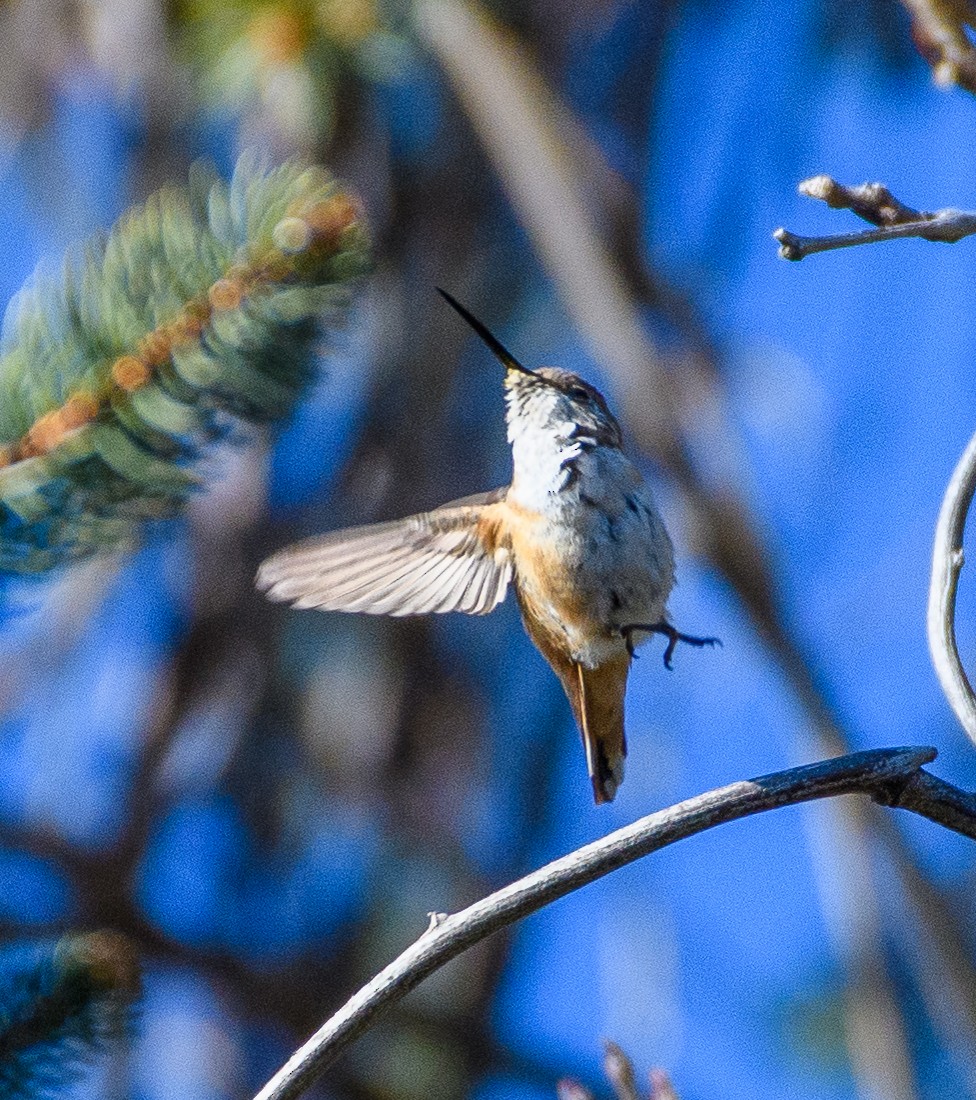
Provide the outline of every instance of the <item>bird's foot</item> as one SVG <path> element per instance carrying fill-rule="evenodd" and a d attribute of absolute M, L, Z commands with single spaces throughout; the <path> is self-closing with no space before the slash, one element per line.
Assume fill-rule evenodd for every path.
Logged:
<path fill-rule="evenodd" d="M 664 655 L 664 664 L 667 669 L 673 669 L 672 658 L 678 642 L 683 642 L 698 648 L 721 646 L 721 640 L 716 637 L 700 637 L 681 633 L 671 624 L 664 620 L 653 624 L 629 624 L 620 628 L 620 633 L 625 640 L 628 653 L 632 658 L 637 656 L 633 636 L 634 632 L 655 633 L 662 634 L 669 640 Z"/>

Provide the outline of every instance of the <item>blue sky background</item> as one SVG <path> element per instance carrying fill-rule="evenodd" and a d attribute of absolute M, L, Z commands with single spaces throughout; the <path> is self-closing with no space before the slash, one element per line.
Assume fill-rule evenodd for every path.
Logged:
<path fill-rule="evenodd" d="M 854 218 L 796 195 L 797 181 L 823 171 L 848 184 L 878 178 L 912 206 L 976 208 L 976 104 L 965 92 L 938 90 L 908 44 L 907 21 L 897 6 L 885 7 L 902 50 L 892 55 L 833 5 L 834 42 L 823 45 L 823 4 L 743 1 L 683 5 L 664 46 L 651 122 L 628 131 L 619 91 L 642 61 L 634 46 L 649 5 L 609 4 L 601 20 L 573 31 L 561 90 L 639 193 L 648 264 L 690 296 L 721 357 L 729 454 L 738 456 L 735 479 L 771 546 L 786 618 L 858 748 L 932 743 L 941 777 L 972 788 L 976 755 L 944 704 L 926 650 L 924 618 L 932 535 L 942 491 L 973 427 L 974 246 L 909 241 L 832 253 L 792 265 L 779 260 L 770 233 L 780 224 L 806 234 L 850 229 Z M 404 688 L 395 654 L 419 638 L 401 623 L 255 611 L 268 636 L 240 655 L 240 686 L 200 698 L 184 720 L 160 780 L 164 794 L 131 890 L 144 920 L 175 949 L 149 961 L 140 1040 L 122 1077 L 84 1085 L 77 1095 L 204 1098 L 248 1095 L 288 1053 L 295 1035 L 232 1000 L 192 952 L 229 955 L 260 971 L 312 950 L 339 959 L 353 929 L 372 921 L 368 955 L 337 966 L 341 988 L 322 990 L 322 1016 L 421 931 L 427 910 L 448 909 L 641 815 L 712 787 L 818 757 L 805 713 L 723 579 L 692 553 L 674 485 L 647 464 L 677 544 L 679 582 L 670 609 L 681 630 L 721 635 L 721 651 L 678 650 L 672 674 L 649 646 L 630 677 L 628 779 L 611 807 L 593 808 L 578 739 L 557 683 L 522 634 L 512 601 L 488 619 L 445 618 L 420 629 L 432 662 L 423 683 Z M 829 811 L 820 806 L 779 811 L 686 841 L 577 893 L 524 922 L 513 934 L 486 1021 L 499 1058 L 462 1085 L 480 1100 L 546 1097 L 564 1073 L 597 1083 L 603 1037 L 628 1049 L 641 1072 L 665 1066 L 684 1100 L 790 1097 L 830 1100 L 866 1095 L 847 1064 L 838 1024 L 847 968 L 845 923 L 858 862 Z M 0 662 L 17 671 L 0 698 L 0 820 L 11 833 L 52 831 L 89 856 L 118 835 L 163 670 L 184 643 L 206 569 L 198 521 L 174 523 L 117 567 L 81 619 L 57 613 L 71 579 L 6 583 Z M 470 343 L 427 428 L 437 468 L 421 475 L 372 461 L 358 444 L 376 394 L 398 394 L 381 357 L 392 316 L 383 298 L 392 278 L 381 260 L 328 373 L 283 432 L 267 463 L 266 510 L 281 540 L 353 521 L 350 488 L 392 478 L 385 514 L 404 499 L 421 508 L 504 480 L 508 469 L 499 378 L 484 352 Z M 46 124 L 11 148 L 0 190 L 0 297 L 10 299 L 40 260 L 55 264 L 70 242 L 109 224 L 137 195 L 135 166 L 146 136 L 139 107 L 82 70 L 56 83 Z M 501 193 L 491 183 L 490 220 L 472 238 L 470 264 L 525 257 L 517 289 L 526 308 L 483 314 L 524 362 L 565 364 L 607 388 L 611 408 L 623 404 L 538 271 Z M 881 947 L 903 1008 L 918 1098 L 974 1094 L 971 1058 L 932 1027 L 902 934 L 907 918 L 895 876 L 876 851 L 867 856 L 881 915 Z M 428 60 L 398 86 L 375 93 L 397 175 L 438 156 L 451 99 Z M 457 681 L 465 698 L 421 757 L 440 802 L 415 807 L 404 832 L 390 815 L 381 765 L 405 707 L 443 707 Z M 5 884 L 0 915 L 9 933 L 72 924 L 76 913 L 70 868 L 33 858 L 13 838 L 0 852 Z M 897 819 L 911 850 L 967 923 L 974 863 L 971 844 L 926 822 Z M 396 1052 L 392 1028 L 350 1063 L 374 1087 L 423 1096 L 423 1070 Z M 339 757 L 362 754 L 355 790 L 299 769 L 285 727 L 297 715 L 325 777 Z M 411 999 L 419 1015 L 463 1018 L 466 969 Z M 250 660 L 271 662 L 288 708 L 250 708 L 246 685 Z M 235 130 L 202 117 L 182 149 L 228 161 Z M 424 256 L 394 276 L 410 286 L 409 308 L 438 311 Z M 973 651 L 976 604 L 964 573 L 958 622 L 964 661 Z M 276 798 L 273 837 L 255 834 L 252 802 Z M 440 1062 L 438 1088 L 454 1080 Z"/>

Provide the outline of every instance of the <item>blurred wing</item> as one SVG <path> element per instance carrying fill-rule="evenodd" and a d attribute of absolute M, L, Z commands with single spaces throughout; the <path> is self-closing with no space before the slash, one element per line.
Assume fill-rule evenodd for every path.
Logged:
<path fill-rule="evenodd" d="M 504 599 L 512 574 L 510 552 L 502 541 L 495 492 L 397 521 L 348 529 L 299 543 L 270 557 L 259 568 L 256 584 L 273 600 L 291 602 L 295 607 L 398 616 L 453 611 L 484 615 Z"/>

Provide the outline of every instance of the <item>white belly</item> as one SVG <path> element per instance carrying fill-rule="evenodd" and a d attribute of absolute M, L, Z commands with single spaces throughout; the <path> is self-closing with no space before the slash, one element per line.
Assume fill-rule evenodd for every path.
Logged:
<path fill-rule="evenodd" d="M 666 605 L 674 580 L 673 547 L 649 490 L 636 470 L 618 450 L 608 457 L 597 453 L 581 458 L 578 477 L 564 490 L 531 502 L 547 504 L 524 545 L 516 545 L 516 574 L 524 607 L 529 604 L 547 632 L 562 639 L 574 659 L 591 668 L 624 651 L 627 643 L 619 630 L 635 623 L 653 624 L 666 619 Z M 526 497 L 517 483 L 509 497 L 516 506 Z"/>

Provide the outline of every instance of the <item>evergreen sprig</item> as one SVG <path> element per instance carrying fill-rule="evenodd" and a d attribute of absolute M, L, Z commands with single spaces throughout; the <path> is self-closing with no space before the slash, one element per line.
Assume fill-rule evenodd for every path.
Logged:
<path fill-rule="evenodd" d="M 354 120 L 364 86 L 391 86 L 418 78 L 421 62 L 419 51 L 409 38 L 409 5 L 400 0 L 177 0 L 168 7 L 177 39 L 181 41 L 202 102 L 237 116 L 243 114 L 245 125 L 292 149 L 321 149 Z"/>
<path fill-rule="evenodd" d="M 117 933 L 104 931 L 87 934 L 70 934 L 52 943 L 13 946 L 0 953 L 0 1095 L 6 1100 L 39 1100 L 54 1096 L 83 1073 L 86 1066 L 114 1044 L 130 1036 L 133 1004 L 140 991 L 139 963 L 130 942 Z"/>
<path fill-rule="evenodd" d="M 367 240 L 355 204 L 322 169 L 290 163 L 269 170 L 243 158 L 228 186 L 204 168 L 193 169 L 189 188 L 164 190 L 124 217 L 109 234 L 67 265 L 62 279 L 42 279 L 16 299 L 8 312 L 0 358 L 0 571 L 36 573 L 68 560 L 133 541 L 140 521 L 173 515 L 199 482 L 192 466 L 204 447 L 228 431 L 234 416 L 257 423 L 287 415 L 312 371 L 314 342 L 320 321 L 340 325 L 354 284 L 367 268 Z"/>

